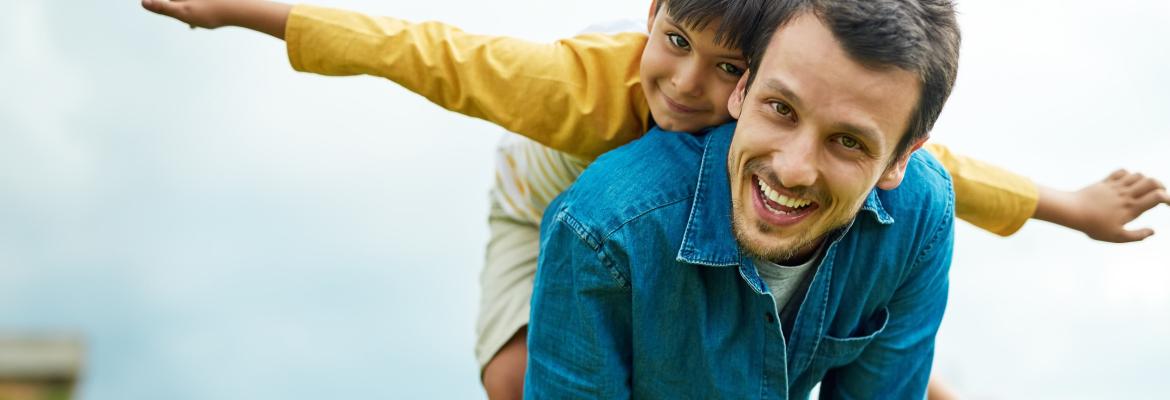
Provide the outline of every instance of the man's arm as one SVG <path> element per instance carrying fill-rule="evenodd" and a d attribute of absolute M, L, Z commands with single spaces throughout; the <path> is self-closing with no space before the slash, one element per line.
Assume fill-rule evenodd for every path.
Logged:
<path fill-rule="evenodd" d="M 550 43 L 535 43 L 507 37 L 468 34 L 450 26 L 433 22 L 415 24 L 389 17 L 373 17 L 354 12 L 304 5 L 293 6 L 261 0 L 186 0 L 182 1 L 142 0 L 145 8 L 196 26 L 211 28 L 233 25 L 255 30 L 286 40 L 290 63 L 296 70 L 326 75 L 371 75 L 387 78 L 451 111 L 486 120 L 553 148 L 590 160 L 640 136 L 649 128 L 649 110 L 638 79 L 639 60 L 646 41 L 645 34 L 587 34 Z"/>
<path fill-rule="evenodd" d="M 820 399 L 909 399 L 924 398 L 932 364 L 935 336 L 941 323 L 946 304 L 948 285 L 948 273 L 953 247 L 953 215 L 948 211 L 925 242 L 921 252 L 915 258 L 909 273 L 888 304 L 888 321 L 885 327 L 854 362 L 828 372 L 822 382 Z"/>
<path fill-rule="evenodd" d="M 533 295 L 528 341 L 529 355 L 525 380 L 525 398 L 629 398 L 631 373 L 631 300 L 627 266 L 622 266 L 608 255 L 597 238 L 567 213 L 555 211 L 555 202 L 542 222 L 541 248 Z"/>

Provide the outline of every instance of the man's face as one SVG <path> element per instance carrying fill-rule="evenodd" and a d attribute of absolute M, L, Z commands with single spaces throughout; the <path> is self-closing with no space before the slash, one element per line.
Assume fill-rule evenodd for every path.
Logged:
<path fill-rule="evenodd" d="M 657 13 L 650 16 L 650 35 L 641 60 L 640 75 L 643 88 L 652 116 L 659 127 L 669 131 L 696 132 L 702 128 L 721 124 L 730 120 L 726 103 L 747 65 L 740 50 L 719 46 L 714 40 L 717 24 L 712 21 L 701 31 L 692 30 L 673 20 L 664 4 Z"/>
<path fill-rule="evenodd" d="M 892 190 L 900 184 L 907 157 L 890 162 L 918 99 L 919 84 L 915 73 L 897 68 L 872 69 L 853 61 L 828 29 L 816 16 L 806 13 L 789 22 L 774 35 L 750 89 L 746 87 L 746 76 L 740 81 L 729 103 L 730 114 L 739 120 L 729 154 L 728 165 L 733 207 L 733 225 L 738 242 L 750 253 L 774 261 L 802 261 L 812 254 L 828 232 L 850 222 L 874 186 Z"/>

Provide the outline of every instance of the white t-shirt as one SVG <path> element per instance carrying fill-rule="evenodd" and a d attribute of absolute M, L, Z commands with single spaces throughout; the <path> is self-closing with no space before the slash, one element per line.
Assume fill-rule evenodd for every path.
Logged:
<path fill-rule="evenodd" d="M 791 266 L 782 265 L 758 258 L 752 258 L 758 273 L 765 283 L 774 300 L 775 309 L 782 322 L 790 324 L 797 309 L 793 308 L 789 309 L 792 315 L 786 315 L 782 312 L 794 297 L 798 299 L 803 298 L 803 292 L 807 287 L 806 283 L 816 269 L 815 267 L 822 257 L 822 249 L 818 249 L 815 255 L 805 262 L 799 265 Z"/>

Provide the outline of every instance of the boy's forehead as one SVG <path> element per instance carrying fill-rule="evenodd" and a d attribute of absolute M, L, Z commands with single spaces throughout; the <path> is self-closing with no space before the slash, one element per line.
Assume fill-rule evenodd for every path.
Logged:
<path fill-rule="evenodd" d="M 716 17 L 709 18 L 705 21 L 680 21 L 674 18 L 664 7 L 655 18 L 655 24 L 666 24 L 662 28 L 682 31 L 692 43 L 693 47 L 702 47 L 716 53 L 715 55 L 720 57 L 740 59 L 744 58 L 742 51 L 730 44 L 728 38 L 719 38 L 719 31 L 722 21 Z"/>
<path fill-rule="evenodd" d="M 696 35 L 702 34 L 703 40 L 715 46 L 733 51 L 736 58 L 743 58 L 740 43 L 749 33 L 750 29 L 743 28 L 751 25 L 748 20 L 754 20 L 760 10 L 749 10 L 748 4 L 755 4 L 744 0 L 659 0 L 657 10 L 653 16 L 662 18 L 679 28 Z M 729 18 L 733 19 L 731 25 L 723 26 Z"/>

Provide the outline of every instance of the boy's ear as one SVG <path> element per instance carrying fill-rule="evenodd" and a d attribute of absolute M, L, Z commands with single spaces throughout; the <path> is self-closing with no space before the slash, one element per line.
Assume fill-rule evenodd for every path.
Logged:
<path fill-rule="evenodd" d="M 731 93 L 727 105 L 729 113 L 731 117 L 738 120 L 742 111 L 746 96 L 746 87 L 750 72 L 751 71 L 746 71 L 739 80 L 735 88 Z"/>
<path fill-rule="evenodd" d="M 651 0 L 650 5 L 648 16 L 647 25 L 647 33 L 653 32 L 653 23 L 656 15 L 657 7 L 657 0 Z"/>
<path fill-rule="evenodd" d="M 916 151 L 922 147 L 929 137 L 920 139 L 913 144 L 909 149 L 890 165 L 879 179 L 877 185 L 880 189 L 887 190 L 891 190 L 897 188 L 903 180 L 907 164 L 912 153 Z"/>

